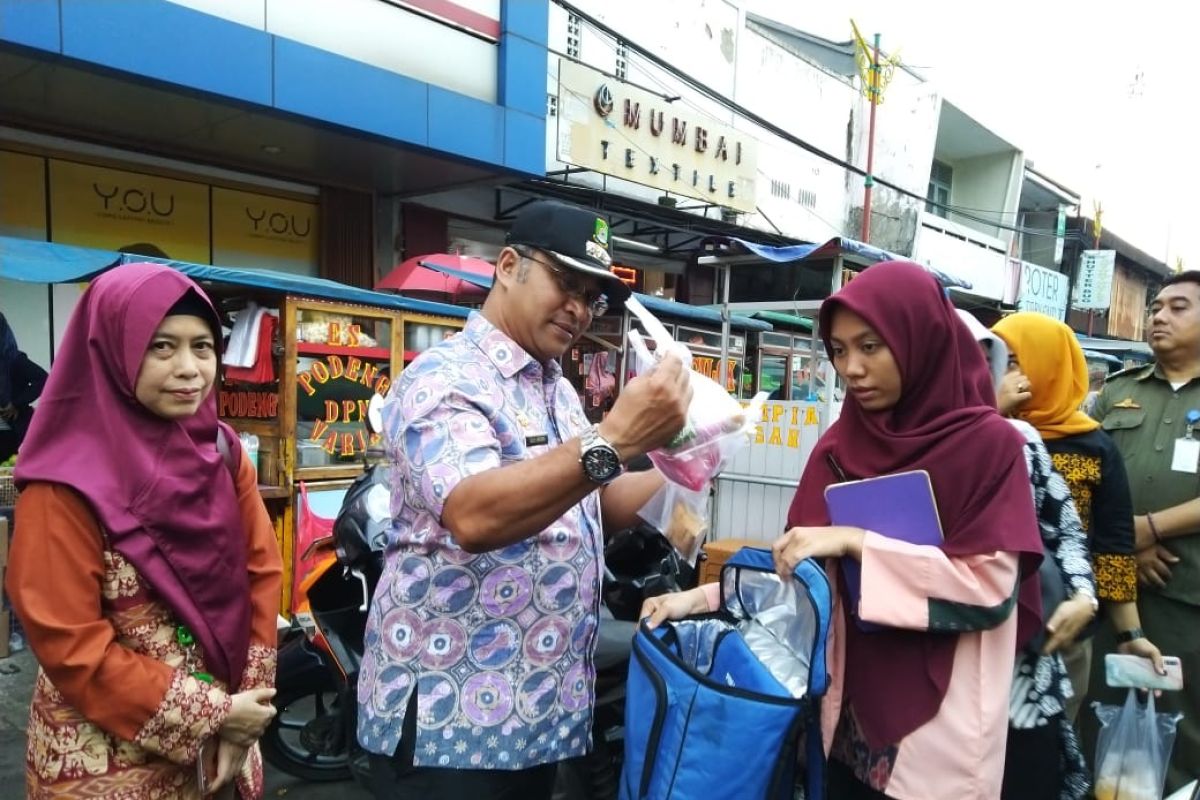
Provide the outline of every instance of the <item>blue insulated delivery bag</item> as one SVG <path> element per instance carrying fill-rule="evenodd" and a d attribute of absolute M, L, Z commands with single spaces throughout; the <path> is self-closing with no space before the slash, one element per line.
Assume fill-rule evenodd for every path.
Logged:
<path fill-rule="evenodd" d="M 819 702 L 828 685 L 825 652 L 831 614 L 830 588 L 824 572 L 811 560 L 799 564 L 789 582 L 775 574 L 770 551 L 745 547 L 725 563 L 721 575 L 722 608 L 717 612 L 665 623 L 653 631 L 640 624 L 634 640 L 627 690 L 625 756 L 620 789 L 621 800 L 793 800 L 797 766 L 802 767 L 806 800 L 824 800 L 824 757 L 820 735 Z"/>

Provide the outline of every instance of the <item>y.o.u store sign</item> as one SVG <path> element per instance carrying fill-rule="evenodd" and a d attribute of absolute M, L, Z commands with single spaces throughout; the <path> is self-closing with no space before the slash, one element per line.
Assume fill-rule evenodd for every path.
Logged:
<path fill-rule="evenodd" d="M 224 266 L 262 268 L 316 275 L 318 256 L 318 211 L 316 203 L 215 186 L 203 182 L 21 153 L 0 150 L 0 235 L 7 235 Z"/>

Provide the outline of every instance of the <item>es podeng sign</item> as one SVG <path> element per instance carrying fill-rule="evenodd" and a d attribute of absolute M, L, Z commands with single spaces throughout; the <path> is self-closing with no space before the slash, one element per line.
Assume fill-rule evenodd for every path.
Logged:
<path fill-rule="evenodd" d="M 321 443 L 324 450 L 331 455 L 353 456 L 379 441 L 379 434 L 368 435 L 363 421 L 367 416 L 368 399 L 324 399 L 323 414 L 315 419 L 309 439 Z M 337 383 L 347 383 L 369 388 L 375 393 L 385 396 L 390 386 L 390 377 L 380 374 L 379 366 L 369 361 L 350 356 L 328 355 L 321 360 L 313 362 L 309 369 L 297 375 L 298 388 L 308 397 L 315 397 L 320 392 L 338 393 Z M 355 432 L 332 430 L 331 426 L 340 423 L 359 423 Z"/>
<path fill-rule="evenodd" d="M 582 65 L 563 60 L 559 68 L 557 157 L 562 161 L 616 177 L 745 212 L 755 211 L 756 142 L 745 134 L 678 103 L 669 103 L 660 96 L 635 88 Z"/>

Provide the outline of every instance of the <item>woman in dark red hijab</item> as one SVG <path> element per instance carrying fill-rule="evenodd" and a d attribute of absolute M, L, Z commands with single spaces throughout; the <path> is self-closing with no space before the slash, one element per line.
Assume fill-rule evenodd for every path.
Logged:
<path fill-rule="evenodd" d="M 912 800 L 992 800 L 1000 796 L 1007 723 L 1008 690 L 1016 651 L 1041 625 L 1036 570 L 1042 551 L 1019 434 L 995 411 L 990 374 L 980 351 L 935 280 L 917 265 L 894 261 L 873 266 L 823 304 L 819 324 L 828 353 L 848 390 L 841 417 L 816 444 L 787 517 L 789 530 L 774 546 L 778 567 L 786 573 L 802 558 L 825 558 L 832 583 L 840 584 L 839 558 L 861 561 L 862 589 L 859 608 L 850 608 L 845 588 L 838 589 L 829 653 L 833 681 L 823 708 L 827 747 L 831 747 L 831 797 Z M 944 537 L 942 547 L 915 545 L 856 528 L 830 527 L 823 493 L 830 484 L 912 470 L 929 472 Z M 858 621 L 884 627 L 865 633 Z"/>
<path fill-rule="evenodd" d="M 198 796 L 198 762 L 208 770 L 211 789 L 235 783 L 242 797 L 261 796 L 261 764 L 254 746 L 273 714 L 274 647 L 281 567 L 271 524 L 257 491 L 256 475 L 230 428 L 218 422 L 214 386 L 219 365 L 220 323 L 213 307 L 197 285 L 171 268 L 137 263 L 115 269 L 93 281 L 73 314 L 21 451 L 16 477 L 20 490 L 7 590 L 41 667 L 29 720 L 29 794 L 37 797 L 118 796 L 134 800 Z"/>

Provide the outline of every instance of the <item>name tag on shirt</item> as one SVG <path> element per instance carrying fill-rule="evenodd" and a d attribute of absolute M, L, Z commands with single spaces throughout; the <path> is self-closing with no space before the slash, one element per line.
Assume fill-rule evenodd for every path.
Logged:
<path fill-rule="evenodd" d="M 544 434 L 529 436 L 525 438 L 525 443 L 527 447 L 534 447 L 548 444 L 548 435 Z M 1196 444 L 1200 446 L 1200 440 L 1197 440 Z"/>
<path fill-rule="evenodd" d="M 1175 439 L 1174 450 L 1171 469 L 1180 472 L 1196 474 L 1200 465 L 1200 440 L 1189 438 Z"/>

